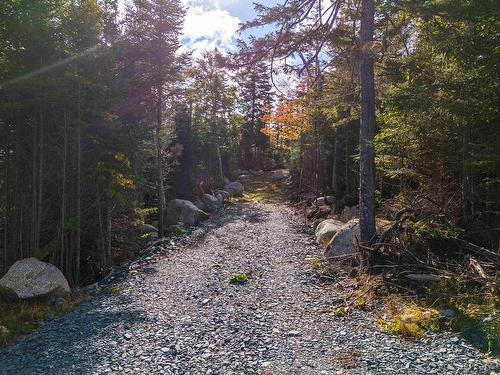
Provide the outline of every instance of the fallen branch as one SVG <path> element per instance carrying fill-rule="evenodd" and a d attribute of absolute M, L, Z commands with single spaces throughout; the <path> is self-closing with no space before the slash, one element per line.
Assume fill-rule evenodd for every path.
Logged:
<path fill-rule="evenodd" d="M 472 257 L 470 257 L 469 262 L 470 266 L 484 279 L 487 279 L 488 277 L 480 263 L 474 258 Z"/>
<path fill-rule="evenodd" d="M 434 281 L 439 281 L 448 277 L 443 275 L 429 274 L 415 274 L 411 273 L 406 275 L 405 276 L 405 277 L 411 280 L 416 281 L 429 282 Z"/>
<path fill-rule="evenodd" d="M 461 239 L 457 239 L 456 241 L 465 248 L 471 251 L 488 258 L 495 262 L 498 265 L 500 265 L 500 254 L 494 252 L 486 248 L 482 247 Z"/>
<path fill-rule="evenodd" d="M 396 214 L 395 221 L 391 226 L 384 231 L 382 233 L 377 241 L 373 246 L 373 250 L 377 251 L 378 250 L 389 242 L 389 240 L 400 226 L 408 219 L 413 216 L 411 215 L 402 216 L 412 211 L 408 208 L 406 208 L 401 210 Z"/>

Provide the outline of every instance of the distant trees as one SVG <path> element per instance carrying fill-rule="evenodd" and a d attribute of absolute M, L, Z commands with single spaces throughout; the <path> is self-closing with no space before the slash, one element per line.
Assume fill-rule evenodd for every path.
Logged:
<path fill-rule="evenodd" d="M 237 168 L 265 168 L 284 163 L 291 167 L 296 196 L 303 199 L 330 192 L 336 196 L 336 210 L 360 203 L 363 243 L 373 238 L 375 202 L 384 212 L 390 212 L 388 205 L 419 210 L 418 233 L 458 235 L 494 249 L 498 248 L 500 178 L 499 174 L 498 51 L 498 10 L 490 2 L 400 2 L 292 0 L 279 7 L 256 6 L 260 17 L 245 26 L 252 27 L 276 22 L 281 30 L 241 43 L 235 57 L 213 50 L 195 58 L 179 53 L 179 39 L 184 11 L 179 0 L 133 0 L 119 18 L 117 0 L 57 0 L 23 1 L 5 0 L 0 2 L 0 239 L 0 272 L 18 259 L 34 255 L 58 265 L 74 284 L 94 280 L 138 247 L 136 227 L 145 219 L 158 225 L 162 234 L 165 202 L 172 197 L 192 198 L 218 187 Z M 271 72 L 295 73 L 301 83 L 286 97 L 271 86 Z M 374 110 L 378 115 L 379 134 L 375 136 Z"/>
<path fill-rule="evenodd" d="M 443 227 L 450 227 L 450 233 L 460 233 L 493 248 L 498 248 L 498 199 L 492 198 L 499 188 L 494 143 L 498 143 L 498 106 L 492 77 L 497 75 L 499 60 L 494 51 L 498 41 L 494 30 L 498 22 L 498 11 L 491 2 L 397 2 L 350 1 L 332 2 L 299 0 L 272 7 L 257 5 L 258 17 L 244 26 L 250 28 L 268 24 L 278 24 L 275 31 L 252 41 L 253 58 L 271 58 L 274 67 L 296 72 L 303 85 L 294 97 L 283 102 L 289 105 L 301 105 L 304 109 L 304 117 L 285 153 L 295 158 L 291 163 L 296 191 L 303 196 L 331 192 L 337 197 L 336 209 L 341 210 L 344 205 L 360 204 L 361 242 L 372 242 L 375 231 L 375 203 L 386 213 L 394 199 L 427 217 L 421 224 L 427 228 L 425 233 L 441 233 Z M 273 137 L 278 127 L 278 115 L 283 108 L 283 104 L 274 109 L 272 115 L 263 118 L 275 125 L 265 131 Z M 374 116 L 376 111 L 380 121 L 376 127 Z M 474 227 L 473 234 L 464 234 Z"/>
<path fill-rule="evenodd" d="M 180 46 L 178 41 L 184 15 L 184 11 L 179 0 L 136 0 L 128 8 L 125 24 L 127 35 L 127 40 L 131 46 L 128 58 L 132 58 L 136 74 L 135 81 L 136 85 L 142 88 L 142 99 L 150 116 L 154 116 L 155 126 L 156 170 L 156 177 L 158 204 L 159 235 L 163 237 L 164 231 L 163 219 L 165 208 L 165 195 L 163 165 L 165 143 L 162 132 L 165 113 L 165 97 L 172 94 L 174 82 L 179 78 L 180 66 L 176 60 L 176 53 Z"/>
<path fill-rule="evenodd" d="M 260 61 L 254 64 L 251 63 L 243 65 L 239 70 L 237 77 L 241 99 L 241 109 L 244 116 L 244 122 L 241 131 L 241 142 L 240 146 L 242 166 L 247 169 L 257 168 L 258 169 L 263 167 L 265 153 L 269 146 L 269 140 L 267 135 L 263 132 L 265 125 L 263 121 L 263 116 L 267 115 L 270 110 L 273 101 L 272 94 L 272 86 L 270 76 L 269 66 L 266 62 Z M 242 50 L 238 56 L 241 56 L 246 47 L 242 45 Z"/>
<path fill-rule="evenodd" d="M 217 51 L 208 52 L 198 60 L 179 52 L 179 40 L 184 11 L 179 0 L 136 0 L 129 2 L 124 14 L 119 15 L 117 0 L 44 0 L 30 3 L 8 0 L 0 3 L 0 255 L 1 273 L 18 258 L 35 256 L 58 265 L 73 284 L 95 280 L 118 259 L 125 257 L 138 246 L 135 226 L 147 217 L 158 224 L 160 236 L 166 228 L 163 222 L 166 200 L 177 196 L 191 198 L 220 184 L 240 162 L 239 148 L 244 112 L 252 126 L 252 142 L 263 150 L 266 136 L 259 132 L 261 104 L 270 102 L 266 86 L 267 74 L 263 69 L 241 73 L 237 82 L 245 82 L 244 100 L 223 55 Z M 249 110 L 246 106 L 253 90 L 258 96 Z"/>

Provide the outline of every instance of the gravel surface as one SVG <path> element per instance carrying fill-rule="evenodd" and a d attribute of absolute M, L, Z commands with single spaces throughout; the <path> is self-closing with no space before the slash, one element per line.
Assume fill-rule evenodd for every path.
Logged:
<path fill-rule="evenodd" d="M 0 374 L 98 374 L 111 373 L 150 374 L 485 374 L 492 365 L 486 358 L 459 338 L 448 334 L 431 334 L 420 340 L 407 340 L 379 332 L 368 312 L 356 311 L 347 318 L 334 317 L 331 313 L 332 300 L 339 297 L 333 286 L 324 286 L 309 265 L 309 260 L 319 252 L 308 229 L 301 218 L 282 205 L 260 204 L 232 206 L 216 214 L 188 237 L 175 243 L 169 239 L 159 240 L 150 256 L 131 264 L 128 270 L 110 292 L 108 288 L 73 311 L 42 326 L 39 331 L 0 351 Z M 248 274 L 248 282 L 242 285 L 231 285 L 229 279 L 240 272 Z"/>

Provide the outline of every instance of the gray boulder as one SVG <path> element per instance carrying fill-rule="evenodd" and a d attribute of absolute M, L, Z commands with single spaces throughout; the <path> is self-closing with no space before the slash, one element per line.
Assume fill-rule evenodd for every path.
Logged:
<path fill-rule="evenodd" d="M 219 200 L 219 202 L 223 203 L 229 200 L 230 198 L 230 193 L 224 190 L 219 190 L 214 193 L 215 197 Z"/>
<path fill-rule="evenodd" d="M 274 172 L 273 173 L 271 176 L 271 180 L 274 181 L 278 181 L 283 179 L 287 177 L 288 177 L 287 171 L 283 170 L 278 170 Z"/>
<path fill-rule="evenodd" d="M 58 296 L 62 296 L 70 292 L 70 288 L 68 282 L 61 271 L 58 268 L 51 264 L 43 262 L 35 258 L 27 258 L 18 261 L 12 265 L 8 271 L 0 281 L 0 295 L 7 299 L 12 300 L 26 299 Z"/>
<path fill-rule="evenodd" d="M 315 205 L 318 206 L 324 206 L 326 205 L 326 201 L 325 197 L 320 197 L 315 200 Z"/>
<path fill-rule="evenodd" d="M 231 196 L 240 196 L 242 195 L 244 191 L 244 187 L 243 186 L 240 182 L 236 181 L 234 182 L 232 182 L 224 187 L 224 190 L 228 192 Z"/>
<path fill-rule="evenodd" d="M 317 226 L 315 230 L 316 242 L 322 246 L 326 247 L 332 239 L 340 230 L 344 225 L 344 223 L 340 221 L 332 219 L 328 219 L 323 221 Z"/>
<path fill-rule="evenodd" d="M 191 226 L 197 225 L 201 221 L 208 218 L 208 214 L 197 207 L 190 201 L 186 200 L 178 199 L 174 199 L 167 204 L 166 216 L 166 222 L 172 224 L 177 224 L 179 221 L 186 225 Z"/>
<path fill-rule="evenodd" d="M 332 261 L 345 259 L 358 254 L 357 240 L 359 242 L 360 234 L 359 219 L 352 219 L 341 227 L 339 231 L 335 234 L 325 250 L 325 257 L 328 261 Z"/>
<path fill-rule="evenodd" d="M 205 206 L 208 211 L 212 211 L 217 209 L 221 207 L 221 202 L 214 196 L 210 194 L 203 194 L 202 198 L 202 202 L 203 202 Z"/>

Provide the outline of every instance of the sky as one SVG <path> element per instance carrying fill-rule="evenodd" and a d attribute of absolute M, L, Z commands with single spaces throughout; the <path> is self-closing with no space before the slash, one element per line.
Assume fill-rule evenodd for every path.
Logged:
<path fill-rule="evenodd" d="M 213 49 L 216 47 L 223 51 L 234 51 L 238 35 L 239 23 L 254 19 L 255 15 L 253 7 L 254 0 L 180 0 L 187 9 L 183 30 L 182 44 L 186 50 L 193 50 L 195 56 L 200 54 L 204 51 Z M 273 5 L 281 1 L 275 0 L 258 0 L 259 3 L 266 5 Z M 128 0 L 120 0 L 122 6 Z"/>

